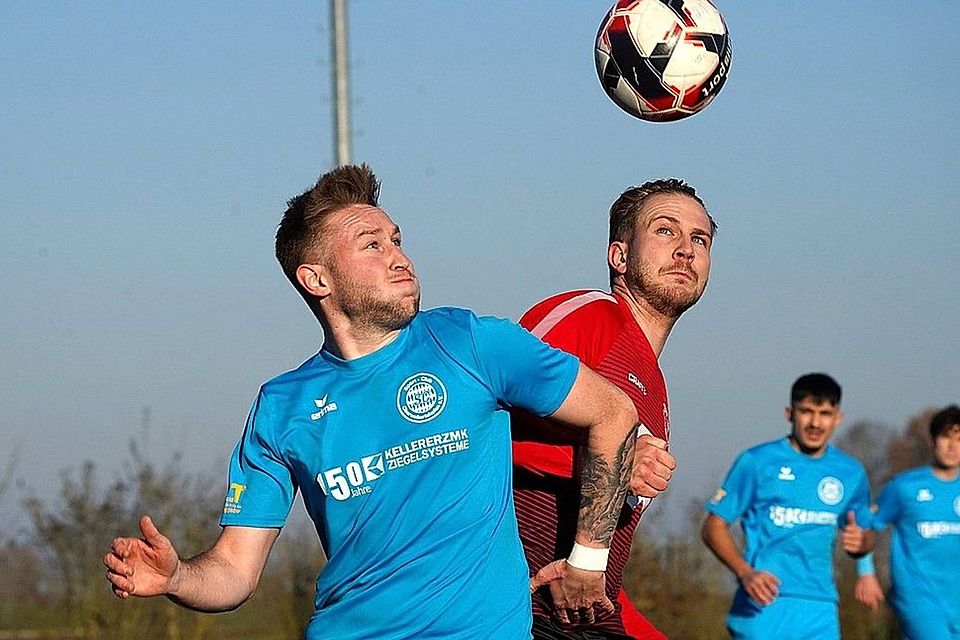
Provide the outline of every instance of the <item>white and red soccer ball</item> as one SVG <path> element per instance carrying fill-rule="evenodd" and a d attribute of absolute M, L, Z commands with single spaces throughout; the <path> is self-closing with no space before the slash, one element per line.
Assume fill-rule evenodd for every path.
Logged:
<path fill-rule="evenodd" d="M 682 119 L 697 113 L 706 107 L 723 87 L 730 69 L 731 51 L 729 34 L 721 14 L 709 0 L 619 0 L 609 11 L 601 24 L 596 40 L 595 53 L 597 70 L 602 86 L 613 101 L 628 113 L 644 120 L 663 122 Z"/>

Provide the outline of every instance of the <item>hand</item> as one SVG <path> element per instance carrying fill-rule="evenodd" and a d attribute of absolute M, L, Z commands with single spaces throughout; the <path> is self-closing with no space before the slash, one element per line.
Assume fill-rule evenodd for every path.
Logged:
<path fill-rule="evenodd" d="M 631 494 L 647 498 L 654 498 L 667 488 L 669 481 L 676 466 L 676 459 L 666 450 L 667 442 L 646 433 L 637 439 L 632 476 L 629 489 Z"/>
<path fill-rule="evenodd" d="M 530 583 L 531 594 L 541 586 L 548 585 L 554 606 L 554 613 L 560 622 L 566 624 L 576 623 L 591 624 L 596 620 L 594 605 L 598 606 L 604 611 L 611 614 L 615 613 L 614 603 L 605 594 L 605 573 L 601 571 L 594 571 L 579 569 L 568 564 L 564 558 L 553 562 L 539 570 Z"/>
<path fill-rule="evenodd" d="M 854 511 L 851 510 L 847 512 L 847 524 L 842 528 L 841 541 L 841 546 L 847 553 L 854 554 L 859 554 L 863 553 L 867 550 L 864 549 L 865 535 L 864 529 L 857 524 Z"/>
<path fill-rule="evenodd" d="M 768 572 L 751 570 L 739 578 L 745 592 L 756 602 L 761 605 L 766 606 L 771 604 L 775 601 L 779 594 L 779 588 L 780 580 L 774 575 Z"/>
<path fill-rule="evenodd" d="M 103 561 L 108 570 L 106 576 L 112 587 L 114 594 L 121 599 L 131 595 L 147 597 L 169 593 L 180 564 L 179 557 L 169 540 L 159 532 L 149 516 L 142 516 L 139 525 L 143 538 L 117 538 L 113 541 L 110 552 L 104 556 Z"/>
<path fill-rule="evenodd" d="M 884 595 L 883 590 L 878 580 L 874 574 L 865 575 L 859 576 L 855 584 L 854 593 L 856 599 L 863 604 L 875 611 L 879 609 L 880 603 L 884 601 Z"/>

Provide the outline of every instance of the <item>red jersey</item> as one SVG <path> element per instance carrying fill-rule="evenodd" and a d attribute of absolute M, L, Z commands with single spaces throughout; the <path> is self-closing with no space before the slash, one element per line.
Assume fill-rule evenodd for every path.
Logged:
<path fill-rule="evenodd" d="M 669 414 L 665 382 L 655 354 L 625 302 L 615 295 L 599 291 L 573 291 L 554 296 L 536 305 L 524 314 L 519 323 L 550 345 L 577 356 L 580 361 L 622 389 L 635 404 L 639 418 L 638 436 L 648 433 L 669 442 Z M 520 534 L 531 575 L 554 560 L 567 557 L 573 545 L 578 515 L 580 493 L 578 471 L 586 434 L 581 429 L 566 429 L 526 413 L 515 412 L 512 421 L 515 502 Z M 622 611 L 626 598 L 618 599 L 634 533 L 649 499 L 629 496 L 621 513 L 612 542 L 606 574 L 606 593 L 616 606 L 618 614 L 601 620 L 590 626 L 625 633 L 621 611 L 628 620 L 629 631 L 645 638 L 665 638 L 644 620 L 630 623 L 637 611 Z M 533 614 L 543 616 L 551 615 L 544 588 L 533 594 Z"/>

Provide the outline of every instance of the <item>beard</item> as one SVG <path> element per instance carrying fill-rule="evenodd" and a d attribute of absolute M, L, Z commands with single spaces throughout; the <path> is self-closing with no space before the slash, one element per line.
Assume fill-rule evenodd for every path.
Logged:
<path fill-rule="evenodd" d="M 363 330 L 382 330 L 391 331 L 398 330 L 406 326 L 418 312 L 420 307 L 420 292 L 418 284 L 414 295 L 395 298 L 386 298 L 378 288 L 355 283 L 350 283 L 342 288 L 339 301 L 342 311 L 351 321 L 356 328 Z"/>
<path fill-rule="evenodd" d="M 700 286 L 698 275 L 689 267 L 678 264 L 658 270 L 648 264 L 635 260 L 631 257 L 625 277 L 627 286 L 637 295 L 645 300 L 659 313 L 670 318 L 677 318 L 699 300 L 705 288 L 706 281 Z M 678 284 L 667 284 L 659 280 L 660 272 L 681 270 L 690 275 L 693 280 L 693 290 Z"/>

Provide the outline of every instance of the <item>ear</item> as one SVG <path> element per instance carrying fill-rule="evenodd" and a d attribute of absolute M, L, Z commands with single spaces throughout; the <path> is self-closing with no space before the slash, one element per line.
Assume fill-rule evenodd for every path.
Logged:
<path fill-rule="evenodd" d="M 792 406 L 786 406 L 784 409 L 784 414 L 786 418 L 787 421 L 792 423 L 793 414 L 793 410 Z"/>
<path fill-rule="evenodd" d="M 296 272 L 297 280 L 302 288 L 312 295 L 318 298 L 323 298 L 330 294 L 330 279 L 326 269 L 322 265 L 312 264 L 303 264 L 298 267 Z"/>
<path fill-rule="evenodd" d="M 627 256 L 628 248 L 626 243 L 619 241 L 613 241 L 608 247 L 608 253 L 607 258 L 609 267 L 613 272 L 621 275 L 626 273 L 627 267 Z"/>

